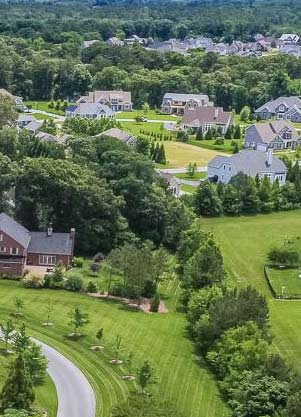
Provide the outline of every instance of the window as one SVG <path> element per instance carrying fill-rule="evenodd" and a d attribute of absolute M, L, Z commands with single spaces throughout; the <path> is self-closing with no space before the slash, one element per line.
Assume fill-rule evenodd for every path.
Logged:
<path fill-rule="evenodd" d="M 223 168 L 225 171 L 226 169 L 226 165 L 224 163 Z"/>
<path fill-rule="evenodd" d="M 2 247 L 4 246 L 0 247 L 0 253 L 5 253 L 6 251 L 6 247 Z"/>
<path fill-rule="evenodd" d="M 40 255 L 39 258 L 39 264 L 42 265 L 55 265 L 56 263 L 56 256 L 46 255 Z"/>
<path fill-rule="evenodd" d="M 3 239 L 3 233 L 1 233 L 0 236 L 0 240 L 2 243 Z"/>
<path fill-rule="evenodd" d="M 19 249 L 17 248 L 10 248 L 10 254 L 14 255 L 18 255 L 19 251 Z"/>
<path fill-rule="evenodd" d="M 232 170 L 232 167 L 230 165 L 229 167 L 229 172 L 233 171 Z"/>

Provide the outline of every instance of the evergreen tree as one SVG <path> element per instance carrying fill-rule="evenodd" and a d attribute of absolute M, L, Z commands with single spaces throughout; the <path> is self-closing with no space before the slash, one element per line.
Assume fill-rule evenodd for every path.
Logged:
<path fill-rule="evenodd" d="M 10 372 L 2 390 L 0 397 L 1 409 L 3 410 L 11 408 L 30 410 L 31 406 L 35 399 L 35 395 L 33 390 L 33 386 L 23 355 L 19 354 L 14 363 L 12 364 Z"/>
<path fill-rule="evenodd" d="M 241 213 L 242 207 L 242 203 L 240 200 L 238 192 L 235 187 L 231 186 L 233 185 L 228 184 L 225 188 L 224 192 L 223 205 L 223 209 L 225 214 L 232 215 L 238 215 Z"/>
<path fill-rule="evenodd" d="M 213 139 L 212 132 L 211 128 L 209 128 L 206 133 L 205 135 L 205 139 L 207 140 L 211 140 Z"/>
<path fill-rule="evenodd" d="M 232 139 L 232 131 L 231 127 L 228 127 L 228 128 L 225 133 L 225 139 Z"/>
<path fill-rule="evenodd" d="M 203 140 L 204 138 L 203 131 L 202 127 L 200 127 L 197 132 L 196 135 L 196 140 Z"/>
<path fill-rule="evenodd" d="M 241 139 L 241 131 L 240 126 L 241 125 L 237 124 L 234 129 L 234 131 L 233 138 L 236 139 Z"/>
<path fill-rule="evenodd" d="M 237 142 L 235 141 L 233 145 L 233 153 L 235 154 L 239 153 L 239 147 Z"/>
<path fill-rule="evenodd" d="M 243 107 L 243 108 L 240 113 L 240 120 L 243 122 L 248 122 L 250 118 L 251 112 L 250 108 L 247 106 Z"/>
<path fill-rule="evenodd" d="M 162 143 L 160 147 L 159 154 L 159 160 L 157 162 L 161 164 L 166 164 L 166 160 L 165 149 L 163 143 Z"/>
<path fill-rule="evenodd" d="M 194 204 L 197 215 L 214 216 L 220 216 L 223 210 L 222 207 L 222 203 L 216 191 L 212 185 L 206 183 L 203 185 L 199 186 L 195 194 L 194 199 Z"/>
<path fill-rule="evenodd" d="M 272 198 L 272 187 L 271 182 L 268 177 L 264 177 L 261 183 L 258 193 L 259 198 L 261 203 L 260 206 L 261 211 L 267 213 L 273 211 L 274 207 L 273 201 Z"/>

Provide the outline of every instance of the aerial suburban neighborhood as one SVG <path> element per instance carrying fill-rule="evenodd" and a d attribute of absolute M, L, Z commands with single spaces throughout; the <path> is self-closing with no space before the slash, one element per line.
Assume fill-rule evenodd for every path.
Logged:
<path fill-rule="evenodd" d="M 299 360 L 301 353 L 301 59 L 301 9 L 299 0 L 99 0 L 13 1 L 0 1 L 0 412 L 0 417 L 300 417 L 301 393 Z"/>

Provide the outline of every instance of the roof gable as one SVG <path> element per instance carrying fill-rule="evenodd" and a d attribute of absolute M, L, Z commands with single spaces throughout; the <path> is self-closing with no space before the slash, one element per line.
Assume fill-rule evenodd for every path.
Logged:
<path fill-rule="evenodd" d="M 30 239 L 30 232 L 20 224 L 17 222 L 12 218 L 5 213 L 1 213 L 0 216 L 0 230 L 2 231 L 13 239 L 23 247 L 27 249 Z"/>

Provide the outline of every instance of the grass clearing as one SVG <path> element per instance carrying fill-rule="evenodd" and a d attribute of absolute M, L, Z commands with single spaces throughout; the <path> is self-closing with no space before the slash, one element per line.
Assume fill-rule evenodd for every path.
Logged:
<path fill-rule="evenodd" d="M 207 175 L 207 173 L 205 172 L 194 172 L 196 173 L 192 176 L 194 177 L 189 176 L 187 173 L 183 173 L 175 174 L 174 176 L 180 179 L 182 179 L 194 181 L 201 179 L 205 179 Z"/>
<path fill-rule="evenodd" d="M 189 139 L 189 143 L 195 146 L 202 147 L 202 148 L 214 150 L 227 153 L 233 154 L 233 146 L 231 145 L 232 141 L 231 139 L 229 140 L 225 139 L 225 140 L 223 145 L 219 145 L 215 144 L 215 140 L 195 140 Z M 243 141 L 241 140 L 236 140 L 239 146 L 239 150 L 243 149 Z"/>
<path fill-rule="evenodd" d="M 35 290 L 23 288 L 18 282 L 3 280 L 0 283 L 1 302 L 0 307 L 0 320 L 4 320 L 12 310 L 15 296 L 23 298 L 25 302 L 25 322 L 32 335 L 57 349 L 83 370 L 95 390 L 97 401 L 97 417 L 109 417 L 111 408 L 115 404 L 126 399 L 129 392 L 136 390 L 134 383 L 123 381 L 121 377 L 126 371 L 125 366 L 117 367 L 107 363 L 111 358 L 110 347 L 117 334 L 122 335 L 124 342 L 124 357 L 132 350 L 135 355 L 134 370 L 138 367 L 142 360 L 149 359 L 154 367 L 159 380 L 157 384 L 151 387 L 152 393 L 159 393 L 161 399 L 171 399 L 185 417 L 227 417 L 227 410 L 220 398 L 215 381 L 194 351 L 194 346 L 186 337 L 186 320 L 184 315 L 176 311 L 179 293 L 178 281 L 170 281 L 165 283 L 161 290 L 170 313 L 156 315 L 135 311 L 124 305 L 108 300 L 99 300 L 80 294 L 57 290 Z M 83 332 L 86 336 L 77 342 L 71 341 L 64 336 L 70 332 L 68 324 L 68 313 L 75 305 L 89 313 L 90 321 Z M 89 348 L 96 343 L 95 333 L 100 327 L 104 328 L 104 351 L 96 353 Z M 55 323 L 52 328 L 45 328 L 41 324 L 45 317 L 48 300 L 53 301 L 54 309 L 51 320 Z"/>
<path fill-rule="evenodd" d="M 166 168 L 174 168 L 187 167 L 190 162 L 195 163 L 199 166 L 207 166 L 209 161 L 215 157 L 218 153 L 217 151 L 202 148 L 190 144 L 173 141 L 165 141 L 164 144 L 167 162 Z"/>
<path fill-rule="evenodd" d="M 145 117 L 149 120 L 173 121 L 177 122 L 181 118 L 176 116 L 170 115 L 165 115 L 155 111 L 156 110 L 150 110 L 146 113 L 142 110 L 134 110 L 131 112 L 120 112 L 116 114 L 116 119 L 134 119 L 139 116 Z"/>
<path fill-rule="evenodd" d="M 131 121 L 128 121 L 124 122 L 119 122 L 124 130 L 126 130 L 136 135 L 142 134 L 142 131 L 148 132 L 149 134 L 153 132 L 155 134 L 161 134 L 169 136 L 173 136 L 173 132 L 164 129 L 164 122 L 160 123 L 154 122 L 143 122 L 139 123 Z"/>
<path fill-rule="evenodd" d="M 273 343 L 278 352 L 282 354 L 297 370 L 301 371 L 300 357 L 301 353 L 301 301 L 294 301 L 276 300 L 272 296 L 265 279 L 263 269 L 268 251 L 273 247 L 280 246 L 287 237 L 294 236 L 300 228 L 301 220 L 301 210 L 277 213 L 251 217 L 204 219 L 204 224 L 206 228 L 214 233 L 216 239 L 221 246 L 224 258 L 231 280 L 240 286 L 252 285 L 268 297 L 269 304 L 272 335 L 274 336 Z"/>
<path fill-rule="evenodd" d="M 198 188 L 191 185 L 186 184 L 182 184 L 181 187 L 181 191 L 183 191 L 187 193 L 192 194 L 196 192 L 197 189 Z"/>
<path fill-rule="evenodd" d="M 269 267 L 267 270 L 269 277 L 270 282 L 274 290 L 277 294 L 290 295 L 301 295 L 301 278 L 299 278 L 299 268 L 284 269 L 274 268 Z"/>
<path fill-rule="evenodd" d="M 25 103 L 27 106 L 31 106 L 32 110 L 33 109 L 44 111 L 58 115 L 60 115 L 64 116 L 64 111 L 55 109 L 56 108 L 49 108 L 49 101 L 29 101 Z"/>

